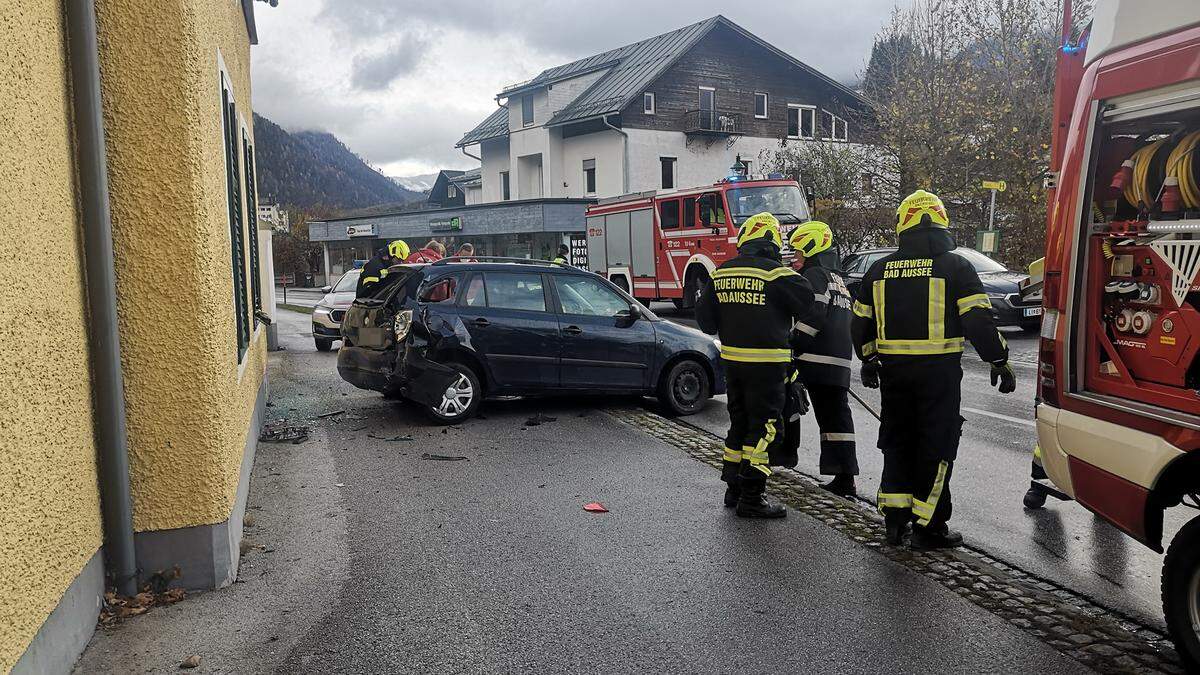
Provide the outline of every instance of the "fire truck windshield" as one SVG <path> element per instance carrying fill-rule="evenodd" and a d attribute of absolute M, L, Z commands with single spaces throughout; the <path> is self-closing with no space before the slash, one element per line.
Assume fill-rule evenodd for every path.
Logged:
<path fill-rule="evenodd" d="M 770 212 L 783 222 L 799 223 L 806 222 L 809 218 L 808 206 L 799 188 L 794 185 L 775 185 L 777 186 L 743 187 L 731 188 L 727 190 L 727 199 L 734 223 L 739 224 L 747 218 L 759 212 Z"/>

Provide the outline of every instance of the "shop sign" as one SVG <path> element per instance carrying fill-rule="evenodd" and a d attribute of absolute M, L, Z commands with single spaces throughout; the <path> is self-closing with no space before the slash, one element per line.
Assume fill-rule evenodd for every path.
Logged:
<path fill-rule="evenodd" d="M 368 224 L 366 225 L 350 225 L 346 226 L 346 232 L 348 237 L 373 237 L 377 236 L 377 228 L 376 224 Z"/>
<path fill-rule="evenodd" d="M 429 224 L 431 232 L 462 231 L 462 224 L 461 217 L 456 216 L 446 219 L 432 220 Z"/>
<path fill-rule="evenodd" d="M 570 235 L 569 248 L 570 246 L 569 262 L 572 266 L 584 269 L 588 269 L 588 255 L 587 232 L 581 233 L 574 233 Z"/>

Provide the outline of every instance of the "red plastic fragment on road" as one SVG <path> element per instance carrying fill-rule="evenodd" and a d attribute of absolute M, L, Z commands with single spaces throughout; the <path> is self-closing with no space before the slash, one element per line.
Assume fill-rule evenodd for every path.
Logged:
<path fill-rule="evenodd" d="M 610 511 L 602 504 L 598 502 L 591 502 L 583 506 L 584 510 L 591 512 L 602 513 L 606 513 Z"/>

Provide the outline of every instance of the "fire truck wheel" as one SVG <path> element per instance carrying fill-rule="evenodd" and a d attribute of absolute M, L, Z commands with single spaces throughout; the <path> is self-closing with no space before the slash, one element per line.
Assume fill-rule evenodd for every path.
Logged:
<path fill-rule="evenodd" d="M 708 401 L 711 385 L 707 371 L 698 361 L 688 358 L 675 363 L 666 373 L 660 382 L 658 399 L 670 414 L 680 416 L 693 414 L 700 411 Z"/>
<path fill-rule="evenodd" d="M 1166 556 L 1162 579 L 1162 598 L 1167 627 L 1187 672 L 1200 672 L 1200 517 L 1196 517 L 1183 527 L 1172 542 Z"/>
<path fill-rule="evenodd" d="M 685 306 L 694 308 L 699 301 L 700 295 L 707 284 L 709 280 L 709 275 L 705 269 L 701 269 L 688 275 L 688 281 L 685 290 Z"/>

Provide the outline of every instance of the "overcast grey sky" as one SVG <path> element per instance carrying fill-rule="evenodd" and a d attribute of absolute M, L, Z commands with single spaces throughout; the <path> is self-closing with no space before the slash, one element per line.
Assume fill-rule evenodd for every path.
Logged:
<path fill-rule="evenodd" d="M 719 13 L 839 81 L 855 82 L 868 60 L 874 34 L 887 22 L 896 0 L 765 0 L 733 3 L 710 0 L 610 0 L 600 3 L 575 0 L 280 0 L 278 8 L 255 2 L 259 44 L 252 49 L 254 109 L 290 130 L 315 129 L 333 132 L 354 151 L 393 177 L 427 173 L 443 168 L 468 168 L 475 163 L 452 147 L 459 138 L 495 109 L 494 95 L 506 85 L 531 78 L 541 70 L 674 29 Z"/>

